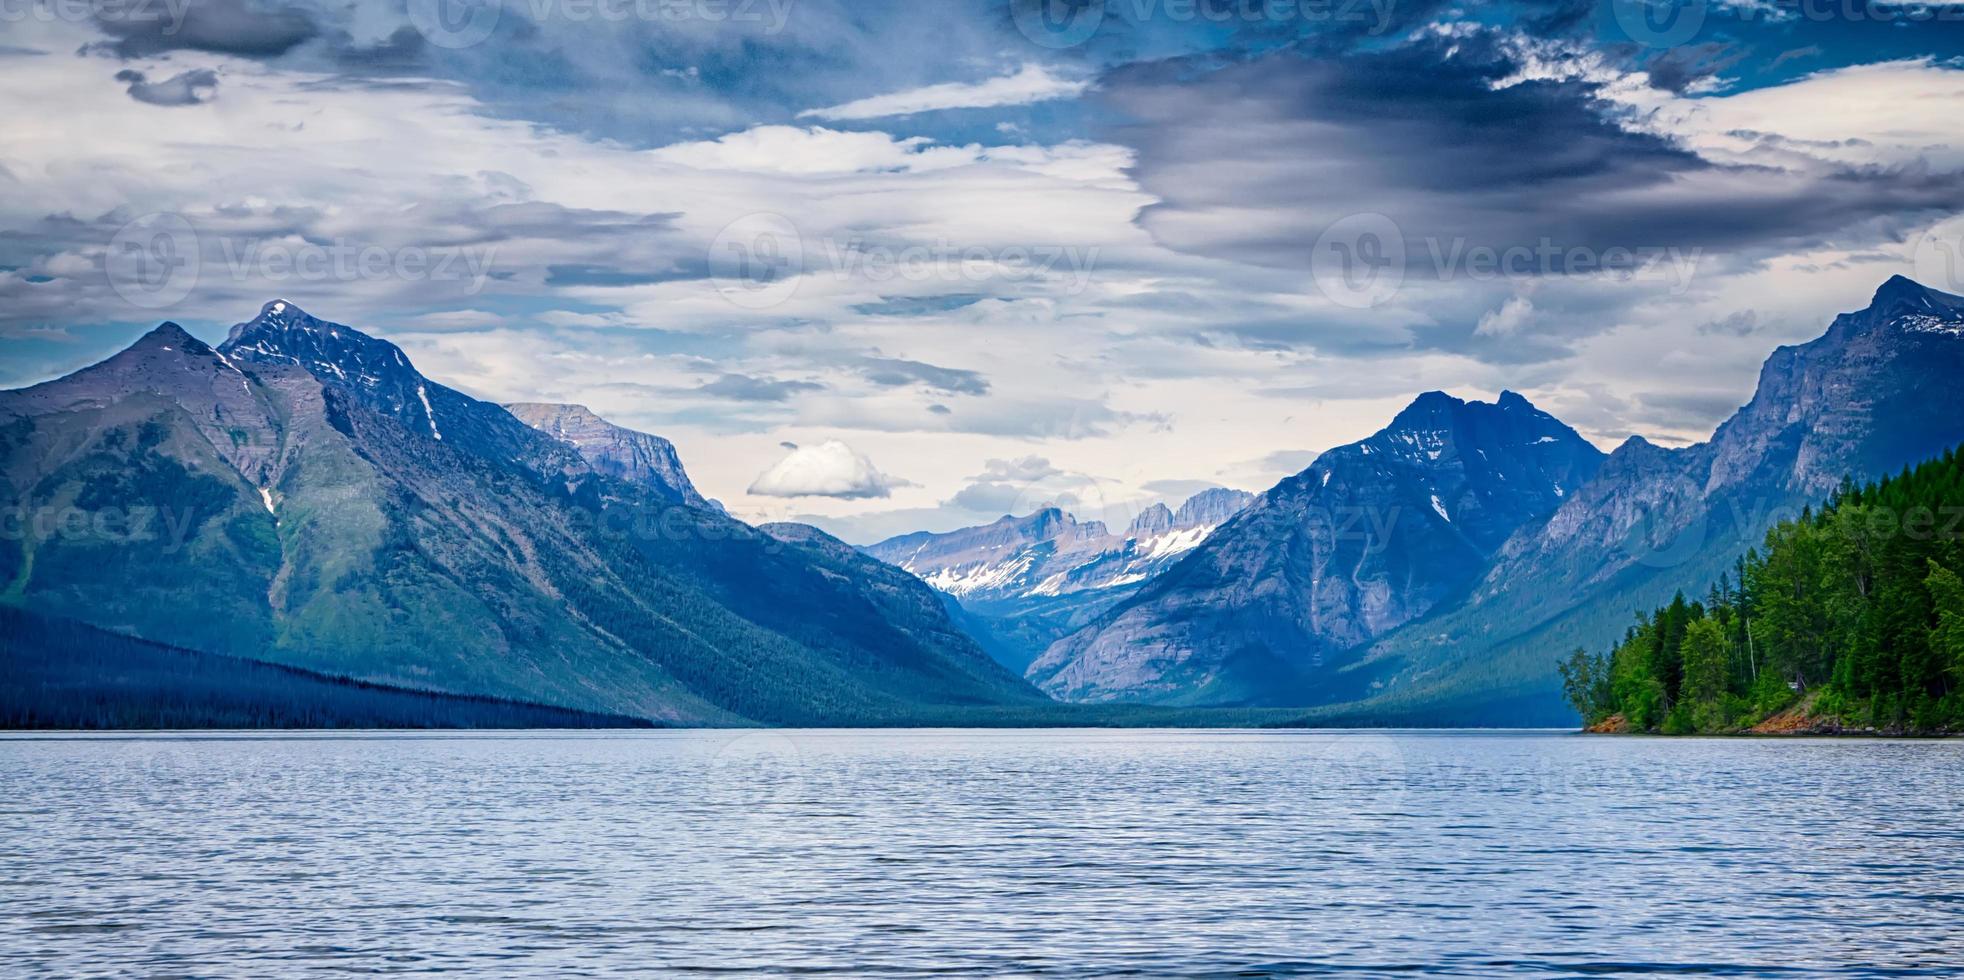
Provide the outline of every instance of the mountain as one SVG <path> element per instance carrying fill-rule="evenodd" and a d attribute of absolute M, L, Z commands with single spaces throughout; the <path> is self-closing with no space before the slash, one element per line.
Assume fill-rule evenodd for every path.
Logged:
<path fill-rule="evenodd" d="M 990 524 L 943 533 L 919 532 L 895 537 L 865 548 L 867 554 L 915 574 L 943 592 L 978 603 L 1106 589 L 1142 582 L 1193 547 L 1253 498 L 1246 492 L 1214 487 L 1189 498 L 1176 513 L 1159 502 L 1138 514 L 1122 534 L 1114 534 L 1101 522 L 1081 522 L 1057 507 L 1047 507 L 1025 517 L 1005 516 Z"/>
<path fill-rule="evenodd" d="M 1375 643 L 1351 671 L 1380 678 L 1382 688 L 1364 702 L 1332 710 L 1429 723 L 1570 723 L 1574 715 L 1561 703 L 1554 663 L 1577 647 L 1602 650 L 1621 635 L 1633 613 L 1666 604 L 1678 588 L 1703 591 L 1779 521 L 1826 497 L 1847 478 L 1867 482 L 1935 457 L 1964 440 L 1964 297 L 1941 293 L 1899 276 L 1884 282 L 1865 309 L 1836 317 L 1822 337 L 1804 344 L 1779 348 L 1766 360 L 1751 401 L 1718 427 L 1710 442 L 1669 450 L 1635 437 L 1616 449 L 1594 479 L 1544 519 L 1523 525 L 1460 602 Z"/>
<path fill-rule="evenodd" d="M 960 602 L 956 616 L 996 660 L 1020 674 L 1054 639 L 1073 630 L 1176 561 L 1254 498 L 1244 491 L 1213 487 L 1188 498 L 1177 511 L 1157 502 L 1136 516 L 1123 533 L 1114 534 L 1101 522 L 1082 522 L 1057 507 L 1047 507 L 1025 517 L 1005 516 L 990 524 L 943 533 L 919 532 L 893 538 L 865 548 L 867 554 L 911 573 Z"/>
<path fill-rule="evenodd" d="M 651 728 L 646 720 L 628 716 L 596 714 L 493 698 L 450 695 L 359 682 L 268 663 L 173 648 L 71 622 L 47 620 L 0 605 L 0 729 L 77 729 L 564 728 Z"/>
<path fill-rule="evenodd" d="M 1421 395 L 1374 436 L 1324 453 L 1308 468 L 1264 493 L 1191 553 L 1086 627 L 1055 642 L 1025 675 L 1055 696 L 1071 700 L 1223 705 L 1311 704 L 1331 699 L 1339 682 L 1334 669 L 1345 652 L 1425 614 L 1472 583 L 1515 529 L 1552 511 L 1594 475 L 1604 455 L 1570 428 L 1510 391 L 1493 403 L 1467 402 L 1438 391 Z"/>
<path fill-rule="evenodd" d="M 599 417 L 583 406 L 537 403 L 513 403 L 504 407 L 522 422 L 574 447 L 595 471 L 657 489 L 678 502 L 700 507 L 709 506 L 688 478 L 673 444 L 661 437 L 617 426 Z"/>
<path fill-rule="evenodd" d="M 275 300 L 215 349 L 168 323 L 102 363 L 32 388 L 0 393 L 0 497 L 26 514 L 25 533 L 0 542 L 0 602 L 197 652 L 255 659 L 376 684 L 521 701 L 672 722 L 882 723 L 937 720 L 976 705 L 1042 703 L 1042 696 L 997 665 L 952 625 L 929 588 L 842 556 L 827 542 L 772 536 L 707 508 L 653 438 L 577 424 L 556 439 L 510 413 L 424 378 L 396 346 Z"/>

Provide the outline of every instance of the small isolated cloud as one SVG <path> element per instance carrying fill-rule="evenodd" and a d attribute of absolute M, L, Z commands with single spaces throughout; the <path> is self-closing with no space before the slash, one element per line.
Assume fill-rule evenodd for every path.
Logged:
<path fill-rule="evenodd" d="M 218 83 L 217 73 L 210 69 L 194 69 L 180 73 L 162 81 L 151 82 L 143 72 L 132 70 L 119 71 L 115 76 L 116 81 L 128 83 L 128 94 L 137 101 L 157 106 L 183 106 L 200 104 L 211 100 L 216 94 Z"/>
<path fill-rule="evenodd" d="M 1061 77 L 1038 65 L 1027 65 L 1016 73 L 975 83 L 944 83 L 856 100 L 839 105 L 807 110 L 799 114 L 801 118 L 816 118 L 831 121 L 869 119 L 951 109 L 1015 106 L 1078 96 L 1088 88 L 1089 81 Z"/>
<path fill-rule="evenodd" d="M 936 148 L 928 137 L 897 138 L 884 132 L 847 132 L 818 127 L 807 128 L 779 125 L 763 125 L 710 140 L 673 144 L 647 152 L 655 160 L 707 171 L 727 170 L 794 175 L 810 175 L 926 169 L 972 162 L 979 151 L 947 147 Z"/>
<path fill-rule="evenodd" d="M 780 380 L 728 373 L 695 389 L 699 393 L 730 400 L 758 402 L 783 402 L 799 392 L 823 389 L 824 385 L 813 382 Z"/>
<path fill-rule="evenodd" d="M 1476 336 L 1493 337 L 1510 337 L 1520 332 L 1533 318 L 1535 309 L 1531 301 L 1525 296 L 1516 295 L 1508 298 L 1498 309 L 1486 312 L 1479 317 L 1474 332 Z"/>
<path fill-rule="evenodd" d="M 773 497 L 828 497 L 844 499 L 887 498 L 893 488 L 909 484 L 880 472 L 870 459 L 838 440 L 829 440 L 817 445 L 797 448 L 757 477 L 748 490 L 750 494 Z"/>

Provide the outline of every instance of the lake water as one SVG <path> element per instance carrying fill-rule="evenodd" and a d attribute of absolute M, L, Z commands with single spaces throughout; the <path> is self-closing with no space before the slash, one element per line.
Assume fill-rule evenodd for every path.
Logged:
<path fill-rule="evenodd" d="M 0 739 L 0 973 L 259 977 L 360 972 L 546 976 L 834 974 L 841 977 L 1446 975 L 1475 977 L 1696 972 L 1756 976 L 1958 975 L 1964 968 L 1964 742 L 1673 740 L 1486 733 L 782 731 L 611 734 L 249 735 Z"/>

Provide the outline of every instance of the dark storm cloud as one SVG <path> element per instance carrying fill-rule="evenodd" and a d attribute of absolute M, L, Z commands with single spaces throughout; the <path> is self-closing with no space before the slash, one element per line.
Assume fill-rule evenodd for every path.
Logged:
<path fill-rule="evenodd" d="M 128 84 L 128 94 L 137 101 L 157 106 L 183 106 L 200 104 L 214 98 L 218 84 L 218 77 L 215 71 L 208 69 L 194 69 L 179 73 L 167 79 L 155 82 L 149 81 L 143 72 L 132 70 L 122 70 L 115 75 L 116 80 Z"/>
<path fill-rule="evenodd" d="M 269 58 L 281 55 L 321 34 L 321 28 L 307 11 L 246 0 L 194 0 L 181 4 L 106 4 L 96 20 L 100 29 L 115 39 L 108 48 L 123 58 L 147 57 L 175 50 L 193 50 L 255 58 Z"/>
<path fill-rule="evenodd" d="M 1160 241 L 1182 251 L 1256 264 L 1305 269 L 1318 235 L 1345 216 L 1372 211 L 1392 218 L 1403 236 L 1408 275 L 1453 280 L 1467 271 L 1455 262 L 1474 249 L 1585 249 L 1598 256 L 1612 249 L 1738 250 L 1803 247 L 1834 241 L 1860 226 L 1909 220 L 1964 209 L 1964 180 L 1958 173 L 1820 165 L 1806 172 L 1715 164 L 1654 134 L 1629 130 L 1593 84 L 1574 80 L 1512 81 L 1520 67 L 1501 45 L 1484 35 L 1418 41 L 1388 50 L 1314 58 L 1295 48 L 1215 69 L 1186 59 L 1122 69 L 1107 76 L 1103 86 L 1113 106 L 1135 121 L 1114 134 L 1138 151 L 1134 175 L 1161 202 L 1143 210 L 1138 221 Z"/>
<path fill-rule="evenodd" d="M 1714 77 L 1745 59 L 1745 52 L 1727 45 L 1714 43 L 1670 47 L 1642 64 L 1651 86 L 1675 93 L 1683 92 L 1694 84 Z"/>
<path fill-rule="evenodd" d="M 886 387 L 899 387 L 918 384 L 930 390 L 951 394 L 984 395 L 990 391 L 990 384 L 982 374 L 971 370 L 946 368 L 911 360 L 871 357 L 863 359 L 860 372 L 869 382 Z"/>
<path fill-rule="evenodd" d="M 756 402 L 784 402 L 797 393 L 823 389 L 823 385 L 811 382 L 781 380 L 728 373 L 693 390 L 699 393 L 730 400 Z"/>

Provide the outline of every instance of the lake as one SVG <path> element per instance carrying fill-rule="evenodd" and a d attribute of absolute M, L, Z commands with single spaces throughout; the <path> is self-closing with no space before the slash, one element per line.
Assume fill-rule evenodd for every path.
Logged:
<path fill-rule="evenodd" d="M 1175 977 L 1421 974 L 1478 977 L 1701 972 L 1743 976 L 1957 975 L 1964 952 L 1964 742 L 1595 738 L 1550 733 L 1094 731 L 716 731 L 628 733 L 11 736 L 0 739 L 0 949 L 8 975 L 284 976 L 357 972 L 529 976 L 724 975 Z"/>

